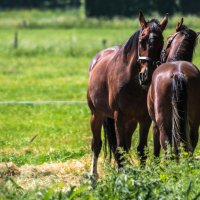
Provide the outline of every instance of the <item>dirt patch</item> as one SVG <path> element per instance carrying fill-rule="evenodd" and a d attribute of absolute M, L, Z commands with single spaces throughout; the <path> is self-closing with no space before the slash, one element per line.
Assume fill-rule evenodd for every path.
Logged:
<path fill-rule="evenodd" d="M 91 160 L 90 156 L 86 156 L 88 157 L 83 157 L 79 159 L 73 159 L 66 162 L 52 163 L 45 163 L 41 165 L 25 165 L 18 167 L 13 163 L 0 163 L 0 171 L 1 177 L 11 177 L 11 182 L 7 181 L 7 184 L 11 184 L 15 183 L 21 188 L 27 190 L 31 190 L 45 188 L 51 187 L 49 188 L 60 186 L 63 190 L 67 189 L 71 186 L 78 186 L 82 183 L 88 180 L 90 170 Z M 105 160 L 100 157 L 98 164 L 98 168 L 99 176 L 102 177 L 104 176 L 105 168 Z M 112 165 L 116 165 L 113 161 Z M 138 162 L 135 159 L 134 162 Z"/>
<path fill-rule="evenodd" d="M 18 168 L 13 162 L 7 163 L 0 163 L 0 173 L 1 177 L 11 177 L 21 188 L 31 190 L 39 188 L 45 188 L 52 187 L 60 185 L 61 187 L 66 189 L 70 186 L 76 186 L 80 185 L 82 179 L 88 175 L 90 170 L 90 166 L 91 158 L 89 157 L 84 157 L 80 159 L 70 160 L 66 162 L 54 163 L 45 163 L 41 165 L 24 165 Z M 102 173 L 102 169 L 103 161 L 104 160 L 100 159 L 99 164 L 99 169 L 101 175 Z M 8 182 L 7 184 L 12 184 Z"/>
<path fill-rule="evenodd" d="M 10 162 L 6 163 L 0 163 L 0 178 L 6 176 L 13 176 L 18 175 L 20 174 L 20 170 L 14 163 Z"/>

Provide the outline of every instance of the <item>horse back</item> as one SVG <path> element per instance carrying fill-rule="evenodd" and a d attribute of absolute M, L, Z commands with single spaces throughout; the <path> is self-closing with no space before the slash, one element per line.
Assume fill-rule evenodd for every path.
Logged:
<path fill-rule="evenodd" d="M 111 47 L 103 50 L 96 54 L 91 61 L 89 67 L 89 72 L 93 69 L 96 64 L 102 59 L 106 58 L 108 56 L 112 56 L 119 50 L 121 46 L 113 46 L 115 47 Z"/>
<path fill-rule="evenodd" d="M 185 61 L 178 61 L 174 62 L 171 62 L 165 63 L 161 65 L 155 70 L 153 75 L 152 78 L 152 83 L 148 95 L 149 109 L 151 112 L 153 108 L 155 112 L 159 112 L 163 109 L 166 109 L 165 113 L 170 113 L 171 107 L 171 97 L 172 85 L 173 77 L 177 75 L 182 75 L 184 78 L 186 83 L 187 93 L 187 103 L 188 111 L 191 121 L 197 120 L 198 118 L 200 122 L 200 103 L 199 105 L 200 99 L 200 72 L 196 66 L 189 62 Z M 154 103 L 150 103 L 153 102 L 154 100 Z M 156 116 L 153 117 L 156 118 Z"/>

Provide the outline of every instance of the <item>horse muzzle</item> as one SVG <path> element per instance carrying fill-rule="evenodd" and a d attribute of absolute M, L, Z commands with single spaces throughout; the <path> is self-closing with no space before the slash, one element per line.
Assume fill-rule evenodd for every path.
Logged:
<path fill-rule="evenodd" d="M 144 71 L 139 73 L 139 81 L 140 85 L 145 86 L 143 85 L 148 85 L 149 84 L 149 80 L 150 76 L 148 68 L 146 67 Z"/>

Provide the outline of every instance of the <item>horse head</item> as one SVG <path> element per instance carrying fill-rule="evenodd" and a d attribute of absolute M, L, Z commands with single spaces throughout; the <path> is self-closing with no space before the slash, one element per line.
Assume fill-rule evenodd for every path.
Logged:
<path fill-rule="evenodd" d="M 168 37 L 167 39 L 167 43 L 165 47 L 162 51 L 161 55 L 161 59 L 162 63 L 174 61 L 182 60 L 191 62 L 192 60 L 193 53 L 196 43 L 197 38 L 199 34 L 199 33 L 192 30 L 187 27 L 188 26 L 183 25 L 183 17 L 179 23 L 178 21 L 176 28 L 176 32 Z"/>
<path fill-rule="evenodd" d="M 160 54 L 163 47 L 164 42 L 163 41 L 163 37 L 162 33 L 166 26 L 168 22 L 168 16 L 166 15 L 161 22 L 155 19 L 149 20 L 151 21 L 146 21 L 142 13 L 143 12 L 140 12 L 139 17 L 140 26 L 141 26 L 138 45 L 138 51 L 139 73 L 139 81 L 141 85 L 147 85 L 151 82 L 151 78 L 154 70 L 156 67 L 156 62 L 160 60 Z"/>

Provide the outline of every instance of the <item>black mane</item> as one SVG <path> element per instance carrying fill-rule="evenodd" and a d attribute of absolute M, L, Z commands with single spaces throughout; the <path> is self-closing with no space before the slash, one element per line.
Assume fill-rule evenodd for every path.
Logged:
<path fill-rule="evenodd" d="M 127 57 L 129 52 L 130 52 L 134 49 L 137 49 L 138 47 L 138 42 L 141 29 L 138 29 L 128 40 L 124 45 L 123 52 L 124 57 Z"/>
<path fill-rule="evenodd" d="M 185 37 L 183 41 L 177 50 L 174 56 L 174 57 L 170 60 L 175 61 L 183 60 L 191 62 L 193 57 L 193 55 L 197 41 L 197 37 L 198 37 L 197 33 L 192 30 L 187 28 L 186 26 L 182 25 L 181 28 L 180 32 L 185 35 Z"/>

